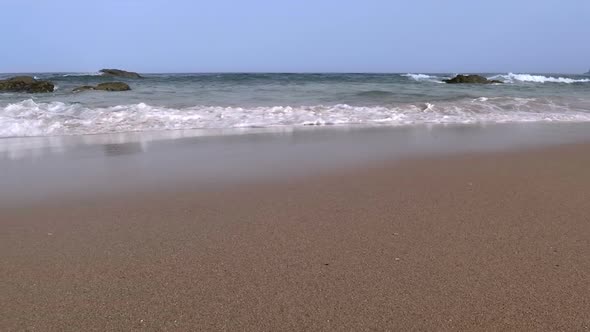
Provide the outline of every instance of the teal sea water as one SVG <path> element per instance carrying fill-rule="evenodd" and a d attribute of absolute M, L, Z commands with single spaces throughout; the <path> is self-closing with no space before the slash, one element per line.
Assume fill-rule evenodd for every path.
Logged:
<path fill-rule="evenodd" d="M 75 93 L 71 89 L 84 85 L 91 85 L 114 80 L 95 73 L 32 73 L 36 78 L 52 80 L 58 88 L 54 93 L 42 94 L 0 93 L 0 137 L 56 136 L 189 129 L 214 129 L 316 126 L 406 126 L 429 124 L 459 124 L 549 122 L 590 122 L 590 76 L 551 74 L 515 74 L 509 73 L 483 74 L 487 77 L 502 80 L 505 84 L 483 85 L 449 85 L 440 81 L 455 75 L 417 73 L 395 74 L 146 74 L 143 79 L 125 80 L 133 91 L 121 92 L 107 92 L 91 91 Z M 0 74 L 0 78 L 14 75 Z"/>

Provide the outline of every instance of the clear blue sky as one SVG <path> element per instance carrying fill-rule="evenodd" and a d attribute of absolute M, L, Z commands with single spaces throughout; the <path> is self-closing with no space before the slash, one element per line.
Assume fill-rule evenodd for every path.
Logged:
<path fill-rule="evenodd" d="M 228 71 L 317 72 L 586 72 L 590 67 L 590 0 L 584 0 L 356 0 L 120 0 L 0 0 L 1 55 L 0 72 L 57 71 L 93 71 L 105 67 L 117 67 L 144 72 L 223 72 Z"/>

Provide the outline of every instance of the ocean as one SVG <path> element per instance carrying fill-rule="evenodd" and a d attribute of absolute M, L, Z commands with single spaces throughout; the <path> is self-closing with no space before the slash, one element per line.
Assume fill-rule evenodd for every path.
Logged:
<path fill-rule="evenodd" d="M 429 124 L 463 124 L 553 122 L 590 122 L 590 76 L 557 74 L 516 74 L 510 73 L 482 74 L 489 78 L 502 80 L 506 84 L 476 85 L 452 85 L 441 82 L 455 74 L 404 73 L 398 74 L 327 74 L 319 73 L 291 74 L 271 73 L 145 74 L 143 79 L 130 80 L 104 77 L 96 73 L 31 73 L 39 79 L 50 80 L 56 84 L 56 92 L 43 94 L 0 93 L 0 137 L 62 136 L 113 133 L 199 129 L 290 128 L 304 126 L 409 126 Z M 72 89 L 85 85 L 93 85 L 108 81 L 125 81 L 133 91 L 119 92 L 90 91 L 74 93 Z M 0 78 L 15 76 L 1 73 Z"/>

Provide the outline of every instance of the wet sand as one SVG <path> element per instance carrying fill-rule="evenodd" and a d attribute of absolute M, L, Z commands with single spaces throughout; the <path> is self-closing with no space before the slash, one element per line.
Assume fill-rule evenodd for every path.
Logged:
<path fill-rule="evenodd" d="M 463 153 L 505 151 L 582 142 L 590 142 L 590 123 L 559 124 L 532 123 L 526 124 L 451 125 L 443 126 L 372 127 L 278 128 L 272 130 L 206 131 L 185 131 L 126 133 L 106 135 L 67 136 L 0 139 L 0 207 L 20 205 L 24 207 L 46 200 L 90 199 L 94 196 L 133 195 L 138 192 L 162 192 L 234 186 L 241 183 L 253 183 L 326 173 L 378 163 L 425 157 L 458 155 Z"/>
<path fill-rule="evenodd" d="M 590 144 L 570 144 L 561 146 L 480 153 L 467 152 L 453 156 L 433 156 L 393 162 L 383 160 L 318 174 L 278 178 L 204 190 L 187 186 L 163 193 L 148 190 L 102 198 L 55 199 L 34 205 L 3 208 L 0 224 L 0 331 L 210 330 L 237 331 L 333 330 L 340 331 L 389 330 L 455 331 L 459 330 L 580 331 L 590 330 Z"/>

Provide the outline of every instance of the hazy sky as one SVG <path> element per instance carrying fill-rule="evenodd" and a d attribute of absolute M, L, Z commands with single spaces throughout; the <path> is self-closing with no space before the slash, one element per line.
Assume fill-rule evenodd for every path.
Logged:
<path fill-rule="evenodd" d="M 93 71 L 105 67 L 117 67 L 144 72 L 220 72 L 225 71 L 320 72 L 586 72 L 590 67 L 590 0 L 421 0 L 404 1 L 386 0 L 166 0 L 0 0 L 1 55 L 0 72 L 61 71 Z"/>

